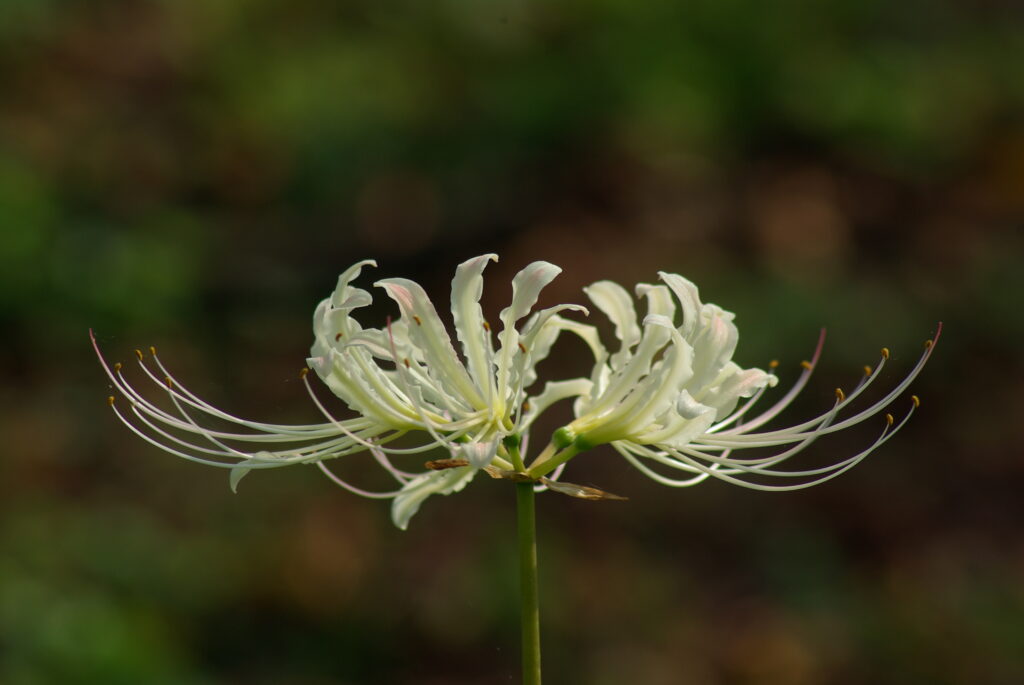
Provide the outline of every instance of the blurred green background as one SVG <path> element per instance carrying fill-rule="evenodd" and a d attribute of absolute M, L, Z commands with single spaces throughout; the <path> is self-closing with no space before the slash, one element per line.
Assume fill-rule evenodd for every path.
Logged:
<path fill-rule="evenodd" d="M 654 485 L 606 449 L 573 461 L 566 478 L 631 496 L 630 503 L 588 503 L 546 494 L 539 501 L 545 665 L 552 684 L 1010 684 L 1024 682 L 1024 312 L 1024 5 L 1006 0 L 955 1 L 517 0 L 289 0 L 1 0 L 0 5 L 0 431 L 0 684 L 471 684 L 516 682 L 518 663 L 513 494 L 507 483 L 481 479 L 460 496 L 430 500 L 405 534 L 391 527 L 386 504 L 355 498 L 306 467 L 256 473 L 232 496 L 223 473 L 179 461 L 134 438 L 108 413 L 107 385 L 87 343 L 89 326 L 113 360 L 151 343 L 191 389 L 234 413 L 277 422 L 318 420 L 296 377 L 311 340 L 310 315 L 345 266 L 376 257 L 380 276 L 413 276 L 443 302 L 455 264 L 488 250 L 502 255 L 489 272 L 483 304 L 492 314 L 506 303 L 514 271 L 538 258 L 566 267 L 544 302 L 584 301 L 579 288 L 602 277 L 633 284 L 672 269 L 698 282 L 705 298 L 737 312 L 744 365 L 780 359 L 783 384 L 793 379 L 823 325 L 830 332 L 822 367 L 788 417 L 792 423 L 830 405 L 833 386 L 849 387 L 885 344 L 895 353 L 884 380 L 897 383 L 941 319 L 947 331 L 916 389 L 925 404 L 904 432 L 850 474 L 812 490 L 771 496 L 712 482 L 681 492 Z M 874 424 L 812 449 L 822 462 L 851 454 L 880 428 Z M 548 376 L 582 370 L 581 349 L 548 360 Z M 345 472 L 374 480 L 369 460 L 354 459 Z M 376 326 L 391 310 L 382 304 L 365 315 Z"/>

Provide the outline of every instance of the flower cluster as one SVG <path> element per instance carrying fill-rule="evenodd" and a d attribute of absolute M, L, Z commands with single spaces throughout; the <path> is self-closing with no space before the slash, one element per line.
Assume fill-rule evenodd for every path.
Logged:
<path fill-rule="evenodd" d="M 425 291 L 413 281 L 395 277 L 375 283 L 398 305 L 400 318 L 379 328 L 364 328 L 352 314 L 372 303 L 372 294 L 352 284 L 372 261 L 359 262 L 341 274 L 334 292 L 317 307 L 314 316 L 314 343 L 301 379 L 324 420 L 310 425 L 278 425 L 242 419 L 213 407 L 174 378 L 151 347 L 149 356 L 136 349 L 137 364 L 168 402 L 154 403 L 127 381 L 121 363 L 108 364 L 92 341 L 115 391 L 127 400 L 126 406 L 109 397 L 114 413 L 131 431 L 160 448 L 194 462 L 230 469 L 231 489 L 250 471 L 296 464 L 315 464 L 335 483 L 359 495 L 392 500 L 392 521 L 403 529 L 429 495 L 457 493 L 483 469 L 493 477 L 535 482 L 538 490 L 549 489 L 588 499 L 616 498 L 597 489 L 560 482 L 565 463 L 582 452 L 607 443 L 646 475 L 663 484 L 682 488 L 712 477 L 761 491 L 806 488 L 844 473 L 881 445 L 905 424 L 919 403 L 916 396 L 900 421 L 886 412 L 881 432 L 864 450 L 817 469 L 783 470 L 778 467 L 822 436 L 849 428 L 885 411 L 918 375 L 935 347 L 932 340 L 911 372 L 879 400 L 854 411 L 850 409 L 888 361 L 888 349 L 848 395 L 837 389 L 834 406 L 815 418 L 782 429 L 764 429 L 802 391 L 819 358 L 825 336 L 793 387 L 769 409 L 753 416 L 751 410 L 778 378 L 770 371 L 741 367 L 732 360 L 739 337 L 732 313 L 701 301 L 695 285 L 677 274 L 659 273 L 661 284 L 638 284 L 635 294 L 646 302 L 646 315 L 638 317 L 633 297 L 621 286 L 605 280 L 583 289 L 590 300 L 613 323 L 618 346 L 610 353 L 595 327 L 562 314 L 588 315 L 588 308 L 570 303 L 533 311 L 541 292 L 562 270 L 544 261 L 533 262 L 514 276 L 512 302 L 499 313 L 500 331 L 495 334 L 480 308 L 484 268 L 498 257 L 489 253 L 459 265 L 451 289 L 451 311 L 460 353 Z M 595 362 L 589 377 L 547 382 L 538 392 L 536 368 L 564 332 L 580 337 L 590 349 Z M 335 476 L 326 461 L 366 452 L 397 482 L 390 492 L 370 492 Z M 551 405 L 573 399 L 574 420 L 555 431 L 545 448 L 529 464 L 523 457 L 533 422 Z M 337 419 L 308 383 L 311 369 L 355 416 Z M 425 471 L 411 472 L 396 465 L 432 449 L 443 449 L 447 457 L 426 462 Z M 758 448 L 767 455 L 736 457 L 741 450 Z"/>

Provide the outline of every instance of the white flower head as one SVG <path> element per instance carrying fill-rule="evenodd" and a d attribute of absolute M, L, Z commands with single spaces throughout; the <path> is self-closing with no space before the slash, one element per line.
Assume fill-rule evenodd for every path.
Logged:
<path fill-rule="evenodd" d="M 595 365 L 590 378 L 580 387 L 574 406 L 575 420 L 554 433 L 553 443 L 558 450 L 532 464 L 530 474 L 540 477 L 583 450 L 608 443 L 645 474 L 663 484 L 678 487 L 693 485 L 711 477 L 759 490 L 787 490 L 809 487 L 845 472 L 891 438 L 920 404 L 915 395 L 906 415 L 899 423 L 888 413 L 879 437 L 865 449 L 823 468 L 798 471 L 776 469 L 820 437 L 848 428 L 882 412 L 908 387 L 926 363 L 941 332 L 941 325 L 913 370 L 882 399 L 845 418 L 839 418 L 873 382 L 890 355 L 886 348 L 876 369 L 867 368 L 858 386 L 848 395 L 837 388 L 835 406 L 814 419 L 781 429 L 758 431 L 787 407 L 805 386 L 822 350 L 824 331 L 811 361 L 802 362 L 803 372 L 791 390 L 772 407 L 753 418 L 745 418 L 767 389 L 777 384 L 776 375 L 758 368 L 744 369 L 731 360 L 739 340 L 733 314 L 713 304 L 701 303 L 696 285 L 676 274 L 658 273 L 665 285 L 637 285 L 637 294 L 647 299 L 647 314 L 639 325 L 632 298 L 620 285 L 604 280 L 585 289 L 592 302 L 612 320 L 620 348 L 612 355 L 596 342 L 597 332 L 589 326 L 575 324 L 595 351 Z M 747 448 L 786 448 L 761 458 L 737 457 L 733 454 Z M 681 478 L 664 475 L 654 464 L 684 474 Z M 790 479 L 786 484 L 764 483 L 765 477 Z"/>
<path fill-rule="evenodd" d="M 886 349 L 876 370 L 868 370 L 849 396 L 837 390 L 836 405 L 816 418 L 783 429 L 763 429 L 802 391 L 820 355 L 823 339 L 793 388 L 768 410 L 749 418 L 751 408 L 778 379 L 769 371 L 742 368 L 732 360 L 739 337 L 732 313 L 701 301 L 696 286 L 680 276 L 661 272 L 662 285 L 638 284 L 635 293 L 646 301 L 646 315 L 639 320 L 631 295 L 615 282 L 601 281 L 585 289 L 588 298 L 613 322 L 619 348 L 609 354 L 595 327 L 560 316 L 565 311 L 588 313 L 582 306 L 567 303 L 533 312 L 542 290 L 562 271 L 543 260 L 530 264 L 512 279 L 512 301 L 498 316 L 500 331 L 495 336 L 480 307 L 484 268 L 498 257 L 490 253 L 461 263 L 452 282 L 450 307 L 459 350 L 424 290 L 410 279 L 388 278 L 375 283 L 397 304 L 400 317 L 377 328 L 362 326 L 353 313 L 372 304 L 372 295 L 352 284 L 372 261 L 360 261 L 341 274 L 334 292 L 315 309 L 314 341 L 302 381 L 325 421 L 306 425 L 281 425 L 242 419 L 212 406 L 172 377 L 153 349 L 135 352 L 141 371 L 167 400 L 165 408 L 127 382 L 120 363 L 109 365 L 92 342 L 115 391 L 128 400 L 127 409 L 109 397 L 116 416 L 144 440 L 185 459 L 230 470 L 231 489 L 250 471 L 296 464 L 315 464 L 336 484 L 365 497 L 392 499 L 392 520 L 403 530 L 427 497 L 461 491 L 482 468 L 492 475 L 587 499 L 622 499 L 594 488 L 557 482 L 566 462 L 583 451 L 607 443 L 648 476 L 670 486 L 689 486 L 711 477 L 757 489 L 796 489 L 825 481 L 849 469 L 890 438 L 910 418 L 918 399 L 899 423 L 888 413 L 880 436 L 865 449 L 823 468 L 794 471 L 777 467 L 821 437 L 848 428 L 884 411 L 920 372 L 934 348 L 933 340 L 909 375 L 879 401 L 843 417 L 877 375 L 889 356 Z M 540 393 L 530 394 L 538 366 L 564 331 L 580 336 L 595 358 L 590 377 L 549 381 Z M 393 490 L 373 493 L 340 479 L 324 462 L 366 452 L 397 482 Z M 553 403 L 573 398 L 575 419 L 561 429 L 528 467 L 522 457 L 533 421 Z M 310 368 L 356 417 L 338 420 L 313 391 L 307 373 Z M 425 471 L 408 471 L 395 464 L 440 447 L 448 457 L 427 462 Z M 735 457 L 746 448 L 773 448 L 767 457 Z M 772 477 L 790 479 L 785 485 L 763 482 Z"/>
<path fill-rule="evenodd" d="M 535 366 L 546 357 L 561 328 L 553 324 L 566 309 L 586 313 L 582 305 L 564 304 L 532 313 L 541 291 L 562 269 L 543 260 L 530 264 L 514 277 L 512 301 L 500 314 L 501 332 L 495 337 L 479 306 L 485 266 L 498 257 L 490 253 L 461 263 L 452 282 L 451 309 L 463 354 L 460 358 L 444 325 L 422 287 L 410 280 L 395 277 L 376 282 L 398 305 L 401 318 L 380 328 L 363 328 L 352 313 L 373 303 L 370 293 L 351 284 L 373 260 L 359 262 L 342 273 L 333 294 L 319 304 L 314 315 L 314 343 L 307 364 L 358 417 L 338 421 L 309 388 L 311 396 L 327 422 L 294 427 L 250 421 L 219 411 L 192 393 L 172 377 L 151 348 L 152 369 L 141 351 L 135 351 L 144 373 L 167 394 L 175 411 L 168 411 L 149 401 L 125 380 L 119 363 L 111 367 L 99 356 L 116 390 L 128 399 L 133 421 L 110 400 L 119 418 L 144 439 L 185 459 L 232 469 L 232 489 L 249 470 L 315 462 L 333 481 L 361 495 L 393 498 L 394 523 L 403 529 L 426 496 L 459 491 L 485 465 L 509 470 L 517 466 L 498 454 L 506 437 L 521 435 L 525 418 L 522 407 L 527 400 L 526 389 L 536 380 Z M 368 451 L 399 483 L 394 492 L 371 493 L 348 484 L 326 469 L 325 460 Z M 397 469 L 388 457 L 423 452 L 439 447 L 446 448 L 459 467 L 415 474 Z M 232 424 L 235 430 L 217 431 L 196 420 L 193 413 Z M 420 435 L 420 445 L 396 447 L 391 444 L 411 432 Z"/>

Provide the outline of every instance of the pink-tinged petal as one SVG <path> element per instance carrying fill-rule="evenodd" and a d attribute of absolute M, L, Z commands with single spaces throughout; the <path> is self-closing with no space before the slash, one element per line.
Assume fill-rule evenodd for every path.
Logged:
<path fill-rule="evenodd" d="M 462 396 L 477 409 L 485 408 L 486 401 L 477 389 L 466 369 L 458 357 L 442 322 L 422 287 L 410 280 L 401 278 L 379 280 L 376 285 L 385 289 L 388 295 L 398 303 L 412 340 L 423 352 L 427 367 L 436 374 L 435 378 L 443 384 L 452 388 L 454 394 Z"/>

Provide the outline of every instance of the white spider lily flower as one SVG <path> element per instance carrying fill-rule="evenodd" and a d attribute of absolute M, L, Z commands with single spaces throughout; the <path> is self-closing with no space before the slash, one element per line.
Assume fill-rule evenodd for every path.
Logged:
<path fill-rule="evenodd" d="M 301 375 L 311 397 L 326 419 L 325 423 L 291 426 L 249 421 L 219 410 L 192 393 L 169 374 L 152 347 L 150 360 L 138 349 L 135 354 L 144 373 L 169 399 L 173 412 L 147 399 L 124 378 L 121 364 L 109 365 L 95 348 L 115 390 L 127 399 L 130 412 L 121 411 L 111 396 L 113 411 L 134 433 L 162 449 L 192 461 L 231 469 L 231 488 L 250 470 L 313 462 L 336 483 L 362 496 L 393 499 L 392 518 L 402 530 L 427 496 L 460 491 L 482 467 L 492 464 L 505 470 L 515 466 L 497 454 L 507 436 L 519 436 L 527 420 L 520 409 L 527 400 L 526 389 L 535 379 L 534 366 L 546 357 L 564 322 L 556 313 L 567 310 L 586 312 L 580 305 L 560 305 L 536 312 L 518 329 L 516 325 L 530 314 L 542 290 L 562 269 L 543 260 L 530 264 L 514 277 L 512 303 L 500 313 L 502 329 L 495 340 L 479 306 L 485 266 L 498 256 L 487 254 L 461 263 L 452 282 L 451 309 L 465 361 L 460 358 L 435 308 L 419 285 L 404 278 L 383 279 L 377 283 L 399 306 L 401 318 L 379 329 L 363 328 L 351 313 L 372 303 L 371 293 L 351 285 L 370 260 L 359 262 L 340 275 L 335 291 L 317 307 L 314 316 L 314 340 L 308 365 L 358 417 L 338 421 L 312 391 L 305 373 Z M 323 461 L 368 451 L 399 484 L 394 491 L 375 493 L 351 485 L 332 474 Z M 463 466 L 415 474 L 399 470 L 388 456 L 423 452 L 442 446 Z M 421 445 L 394 447 L 392 443 L 410 432 L 422 436 Z M 208 427 L 210 419 L 228 425 L 224 430 Z"/>
<path fill-rule="evenodd" d="M 590 379 L 560 390 L 549 384 L 549 390 L 561 399 L 575 394 L 574 421 L 554 433 L 553 448 L 536 460 L 528 472 L 535 477 L 542 476 L 582 451 L 607 442 L 642 472 L 658 482 L 675 487 L 691 486 L 711 477 L 758 490 L 788 490 L 809 487 L 847 471 L 893 436 L 906 422 L 920 402 L 915 395 L 908 413 L 897 425 L 891 414 L 885 414 L 885 425 L 876 440 L 862 451 L 819 469 L 780 470 L 776 467 L 805 449 L 818 438 L 854 426 L 882 412 L 911 384 L 927 361 L 941 332 L 941 325 L 912 371 L 880 400 L 844 418 L 839 418 L 876 378 L 890 355 L 886 348 L 876 369 L 868 368 L 857 387 L 848 395 L 837 389 L 835 406 L 815 418 L 783 429 L 757 431 L 789 405 L 806 384 L 818 360 L 824 341 L 824 331 L 811 361 L 802 363 L 804 370 L 792 389 L 767 411 L 744 421 L 746 414 L 777 379 L 772 373 L 756 368 L 744 369 L 731 360 L 739 338 L 733 314 L 715 305 L 701 303 L 696 285 L 678 275 L 658 272 L 665 285 L 638 285 L 636 294 L 646 298 L 648 314 L 639 325 L 631 296 L 619 285 L 605 280 L 585 289 L 590 298 L 611 320 L 620 343 L 614 355 L 593 344 L 596 331 L 580 323 L 595 354 L 595 365 Z M 775 448 L 775 453 L 753 459 L 733 456 L 737 451 L 750 448 Z M 790 478 L 787 484 L 764 483 L 761 477 Z M 684 474 L 682 478 L 665 475 L 655 465 Z M 681 323 L 676 326 L 673 294 L 681 310 Z"/>

